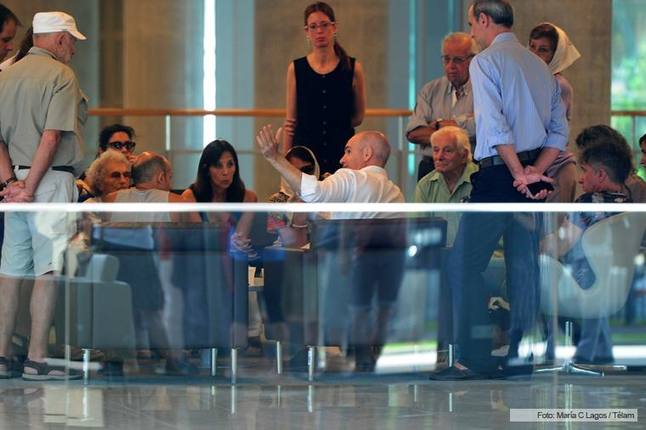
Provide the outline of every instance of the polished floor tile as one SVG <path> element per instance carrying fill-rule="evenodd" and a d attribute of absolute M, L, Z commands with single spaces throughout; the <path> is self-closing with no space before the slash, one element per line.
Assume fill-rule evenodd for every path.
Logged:
<path fill-rule="evenodd" d="M 646 374 L 611 375 L 604 378 L 537 376 L 530 379 L 490 381 L 441 382 L 427 381 L 421 374 L 415 376 L 349 378 L 345 380 L 320 378 L 313 385 L 299 377 L 286 378 L 284 385 L 257 383 L 244 380 L 234 387 L 220 380 L 168 378 L 151 378 L 125 383 L 108 383 L 96 380 L 85 386 L 81 382 L 67 383 L 30 383 L 15 379 L 0 382 L 0 429 L 52 429 L 81 427 L 115 429 L 200 429 L 204 428 L 281 429 L 410 429 L 428 428 L 451 429 L 556 428 L 555 424 L 510 423 L 510 408 L 615 408 L 638 409 L 642 416 L 637 423 L 570 423 L 567 428 L 643 428 L 646 421 Z"/>

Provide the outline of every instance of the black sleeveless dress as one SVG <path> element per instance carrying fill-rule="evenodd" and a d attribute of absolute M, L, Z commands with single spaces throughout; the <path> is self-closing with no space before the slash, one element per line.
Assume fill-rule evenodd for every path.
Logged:
<path fill-rule="evenodd" d="M 294 66 L 296 81 L 297 105 L 297 122 L 293 144 L 307 147 L 313 151 L 321 167 L 321 173 L 334 173 L 340 166 L 339 161 L 343 155 L 345 144 L 355 134 L 352 125 L 352 118 L 355 112 L 355 104 L 353 86 L 355 59 L 350 57 L 350 68 L 342 68 L 341 61 L 333 71 L 327 74 L 318 74 L 310 66 L 305 56 L 294 61 Z"/>

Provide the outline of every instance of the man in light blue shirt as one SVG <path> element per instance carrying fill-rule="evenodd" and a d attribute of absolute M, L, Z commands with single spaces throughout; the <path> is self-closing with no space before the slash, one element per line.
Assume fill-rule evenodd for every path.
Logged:
<path fill-rule="evenodd" d="M 471 177 L 472 185 L 471 202 L 531 202 L 546 198 L 547 190 L 530 192 L 529 184 L 551 182 L 543 173 L 567 143 L 568 126 L 558 84 L 543 61 L 519 44 L 511 29 L 513 25 L 513 9 L 507 0 L 474 0 L 468 11 L 471 34 L 482 50 L 472 61 L 470 66 L 476 123 L 476 141 L 475 158 L 481 169 Z M 462 379 L 494 373 L 499 369 L 499 361 L 492 359 L 492 329 L 486 306 L 488 294 L 484 287 L 483 274 L 500 239 L 504 237 L 504 250 L 508 293 L 511 304 L 510 357 L 514 355 L 523 332 L 533 324 L 538 308 L 538 238 L 536 217 L 531 214 L 495 213 L 466 213 L 462 218 L 447 266 L 448 287 L 454 294 L 454 339 L 458 354 L 456 365 L 438 376 L 442 379 Z"/>

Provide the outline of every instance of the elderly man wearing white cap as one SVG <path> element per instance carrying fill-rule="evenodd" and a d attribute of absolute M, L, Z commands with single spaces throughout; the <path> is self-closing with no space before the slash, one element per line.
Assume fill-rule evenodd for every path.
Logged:
<path fill-rule="evenodd" d="M 0 74 L 0 185 L 3 189 L 0 193 L 5 202 L 76 202 L 75 167 L 81 160 L 83 144 L 81 130 L 87 114 L 87 101 L 80 88 L 75 74 L 68 64 L 75 52 L 75 40 L 86 40 L 78 30 L 74 18 L 62 12 L 45 12 L 35 14 L 33 21 L 34 45 L 24 59 Z M 28 356 L 23 366 L 22 377 L 28 380 L 47 380 L 78 376 L 65 374 L 64 369 L 50 366 L 45 361 L 48 336 L 55 306 L 55 286 L 49 276 L 62 270 L 63 254 L 73 230 L 65 214 L 7 213 L 5 220 L 5 234 L 0 267 L 0 379 L 14 376 L 9 348 L 11 335 L 14 329 L 20 279 L 36 276 L 30 304 L 31 318 L 31 334 Z"/>

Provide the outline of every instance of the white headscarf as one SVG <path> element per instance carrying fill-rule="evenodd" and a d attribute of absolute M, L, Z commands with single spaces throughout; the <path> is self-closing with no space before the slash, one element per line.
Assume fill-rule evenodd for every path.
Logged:
<path fill-rule="evenodd" d="M 557 31 L 558 37 L 558 43 L 553 57 L 548 66 L 553 74 L 561 73 L 581 57 L 580 53 L 570 40 L 566 32 L 559 27 L 549 22 L 543 23 L 550 25 Z"/>
<path fill-rule="evenodd" d="M 314 161 L 314 171 L 313 175 L 318 179 L 320 178 L 320 167 L 317 159 L 313 152 L 309 148 L 301 146 L 295 146 L 290 149 L 286 154 L 286 158 L 288 158 L 295 148 L 302 148 L 306 150 Z M 284 178 L 281 178 L 280 192 L 281 192 L 289 197 L 290 201 L 293 200 L 296 194 Z"/>

